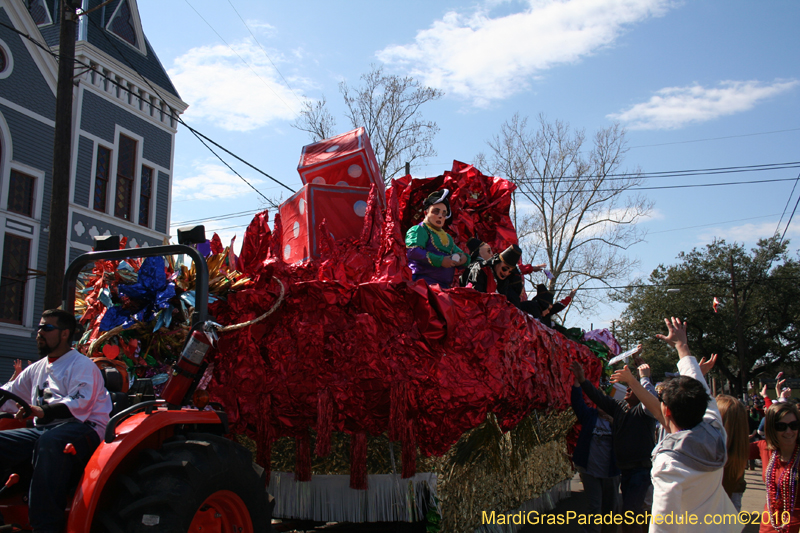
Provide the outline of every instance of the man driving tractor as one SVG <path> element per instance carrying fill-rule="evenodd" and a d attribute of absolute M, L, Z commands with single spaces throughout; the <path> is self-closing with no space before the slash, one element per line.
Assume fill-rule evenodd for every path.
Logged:
<path fill-rule="evenodd" d="M 69 312 L 58 309 L 44 311 L 39 324 L 36 340 L 41 359 L 23 370 L 15 380 L 6 384 L 2 388 L 26 401 L 28 405 L 20 405 L 11 400 L 5 402 L 0 409 L 21 420 L 31 413 L 35 418 L 33 427 L 0 431 L 0 483 L 4 483 L 12 473 L 31 475 L 29 494 L 29 520 L 36 533 L 59 533 L 64 530 L 65 510 L 71 482 L 83 468 L 102 439 L 113 406 L 101 372 L 94 362 L 70 346 L 77 325 L 74 317 Z"/>

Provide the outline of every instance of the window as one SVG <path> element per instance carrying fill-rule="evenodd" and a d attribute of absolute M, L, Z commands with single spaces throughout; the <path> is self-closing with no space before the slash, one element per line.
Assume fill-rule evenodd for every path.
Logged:
<path fill-rule="evenodd" d="M 139 213 L 138 224 L 147 228 L 149 226 L 150 210 L 150 205 L 152 194 L 152 183 L 153 169 L 142 165 L 141 171 L 140 194 Z"/>
<path fill-rule="evenodd" d="M 7 66 L 7 59 L 5 53 L 5 52 L 0 46 L 0 72 L 2 72 L 6 70 Z"/>
<path fill-rule="evenodd" d="M 137 143 L 132 139 L 120 134 L 119 141 L 119 146 L 117 164 L 117 174 L 116 191 L 114 205 L 114 215 L 119 218 L 130 221 L 131 219 L 131 209 L 133 193 L 133 186 L 135 175 L 136 149 Z"/>
<path fill-rule="evenodd" d="M 123 40 L 134 46 L 138 46 L 135 28 L 133 22 L 131 10 L 127 1 L 123 0 L 120 4 L 108 26 L 108 29 Z"/>
<path fill-rule="evenodd" d="M 94 209 L 101 212 L 106 212 L 107 194 L 109 175 L 109 170 L 111 154 L 111 150 L 102 146 L 98 146 L 96 165 L 94 200 Z"/>
<path fill-rule="evenodd" d="M 29 10 L 33 19 L 37 25 L 44 25 L 52 23 L 52 18 L 44 0 L 29 0 Z"/>
<path fill-rule="evenodd" d="M 5 322 L 17 324 L 22 324 L 23 318 L 25 298 L 31 242 L 29 239 L 6 233 L 4 243 L 2 269 L 0 276 L 0 322 Z"/>
<path fill-rule="evenodd" d="M 8 207 L 9 211 L 29 217 L 33 217 L 34 196 L 35 186 L 35 178 L 18 172 L 11 169 L 9 184 Z"/>

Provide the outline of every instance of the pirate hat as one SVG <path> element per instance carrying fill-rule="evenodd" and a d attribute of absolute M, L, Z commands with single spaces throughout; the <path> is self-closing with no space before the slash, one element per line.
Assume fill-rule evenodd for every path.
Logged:
<path fill-rule="evenodd" d="M 452 213 L 451 207 L 449 202 L 450 192 L 448 189 L 441 189 L 443 190 L 436 191 L 430 194 L 426 199 L 423 204 L 424 209 L 436 204 L 443 203 L 447 208 L 448 213 L 446 218 L 449 219 Z"/>

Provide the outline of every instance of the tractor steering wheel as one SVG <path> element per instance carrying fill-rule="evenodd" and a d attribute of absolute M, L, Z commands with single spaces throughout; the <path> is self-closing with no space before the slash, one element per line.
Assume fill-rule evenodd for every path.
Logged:
<path fill-rule="evenodd" d="M 30 405 L 24 400 L 18 396 L 4 389 L 0 389 L 0 406 L 6 403 L 6 401 L 11 400 L 19 404 L 22 408 L 24 417 L 27 418 L 32 415 L 32 411 Z M 9 413 L 0 413 L 0 419 L 5 418 L 11 418 L 15 416 L 15 414 Z"/>

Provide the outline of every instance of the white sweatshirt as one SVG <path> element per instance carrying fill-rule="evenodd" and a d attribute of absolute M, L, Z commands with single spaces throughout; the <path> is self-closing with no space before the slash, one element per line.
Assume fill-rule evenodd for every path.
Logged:
<path fill-rule="evenodd" d="M 89 358 L 75 350 L 71 350 L 51 363 L 46 357 L 26 367 L 14 381 L 5 384 L 2 388 L 28 401 L 29 404 L 42 407 L 46 414 L 61 405 L 66 406 L 72 417 L 93 427 L 102 440 L 112 407 L 110 395 L 105 387 L 101 371 Z M 71 417 L 59 416 L 52 420 L 35 418 L 34 422 L 36 426 L 45 427 L 63 422 Z M 16 413 L 18 409 L 14 401 L 7 401 L 0 407 L 0 411 Z M 65 414 L 61 407 L 61 415 Z"/>

